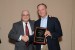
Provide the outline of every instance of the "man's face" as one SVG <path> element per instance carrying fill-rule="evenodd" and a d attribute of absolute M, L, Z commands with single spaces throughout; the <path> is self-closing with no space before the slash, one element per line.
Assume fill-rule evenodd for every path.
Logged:
<path fill-rule="evenodd" d="M 38 13 L 41 17 L 45 17 L 47 14 L 47 8 L 43 5 L 39 5 L 37 9 L 38 11 Z"/>
<path fill-rule="evenodd" d="M 28 11 L 23 11 L 22 14 L 22 18 L 21 19 L 26 22 L 29 20 L 30 16 Z"/>

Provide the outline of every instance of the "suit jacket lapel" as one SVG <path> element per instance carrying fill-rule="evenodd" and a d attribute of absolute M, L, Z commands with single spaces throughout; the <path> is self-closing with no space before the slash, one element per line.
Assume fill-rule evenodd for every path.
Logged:
<path fill-rule="evenodd" d="M 33 22 L 32 24 L 31 20 L 29 20 L 30 25 L 32 32 L 33 30 Z"/>
<path fill-rule="evenodd" d="M 47 25 L 47 29 L 51 27 L 51 19 L 48 15 Z"/>
<path fill-rule="evenodd" d="M 39 19 L 38 22 L 38 27 L 40 27 L 41 19 Z"/>
<path fill-rule="evenodd" d="M 20 32 L 23 36 L 24 34 L 23 24 L 21 20 L 20 23 Z"/>

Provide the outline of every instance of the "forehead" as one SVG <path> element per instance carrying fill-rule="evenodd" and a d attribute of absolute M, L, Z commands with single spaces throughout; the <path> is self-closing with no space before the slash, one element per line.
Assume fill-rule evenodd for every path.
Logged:
<path fill-rule="evenodd" d="M 26 14 L 24 15 L 29 14 L 29 11 L 25 10 L 21 12 L 23 13 L 21 14 Z"/>
<path fill-rule="evenodd" d="M 45 5 L 40 5 L 39 4 L 38 9 L 42 8 L 46 8 Z"/>

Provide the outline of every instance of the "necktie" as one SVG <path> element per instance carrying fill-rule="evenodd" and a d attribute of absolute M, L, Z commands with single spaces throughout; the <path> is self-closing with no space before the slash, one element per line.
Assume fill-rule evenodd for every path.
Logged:
<path fill-rule="evenodd" d="M 29 36 L 29 30 L 26 22 L 26 35 Z M 28 40 L 26 43 L 26 46 L 28 46 Z"/>

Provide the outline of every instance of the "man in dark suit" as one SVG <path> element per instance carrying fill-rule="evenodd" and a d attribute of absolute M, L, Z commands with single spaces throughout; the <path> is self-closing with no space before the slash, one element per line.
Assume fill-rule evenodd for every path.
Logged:
<path fill-rule="evenodd" d="M 16 44 L 15 42 L 15 50 L 34 50 L 34 45 L 32 44 L 33 42 L 33 36 L 34 32 L 33 34 L 34 28 L 34 21 L 30 20 L 30 15 L 28 10 L 23 10 L 21 16 L 21 21 L 14 23 L 12 28 L 10 32 L 9 33 L 8 37 L 14 40 L 15 40 Z"/>
<path fill-rule="evenodd" d="M 43 3 L 42 3 L 37 6 L 37 10 L 39 17 L 40 18 L 36 21 L 35 22 L 34 26 L 35 28 L 38 27 L 43 27 L 48 29 L 44 32 L 46 33 L 44 34 L 47 40 L 47 42 L 48 50 L 60 50 L 60 46 L 59 43 L 58 38 L 62 36 L 62 32 L 61 27 L 59 20 L 55 17 L 50 17 L 47 13 L 47 6 Z M 42 48 L 46 45 L 36 44 L 36 45 L 36 50 L 42 50 Z M 44 48 L 43 50 L 45 50 Z"/>

